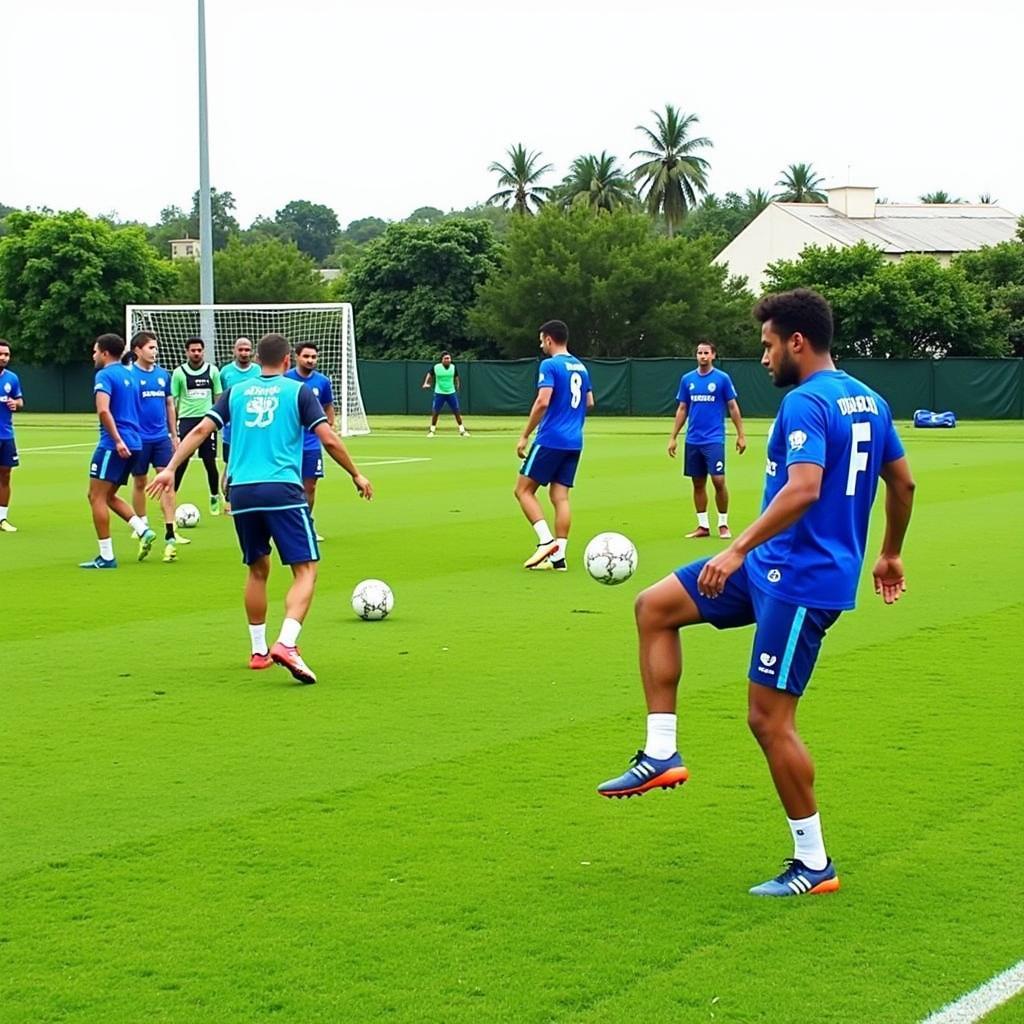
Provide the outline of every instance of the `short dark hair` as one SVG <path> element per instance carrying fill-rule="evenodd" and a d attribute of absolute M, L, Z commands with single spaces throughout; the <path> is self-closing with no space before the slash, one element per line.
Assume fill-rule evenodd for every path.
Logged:
<path fill-rule="evenodd" d="M 108 333 L 98 336 L 95 341 L 95 344 L 100 351 L 119 359 L 123 354 L 125 347 L 124 339 L 119 335 L 112 333 Z"/>
<path fill-rule="evenodd" d="M 11 347 L 10 343 L 6 339 L 0 338 L 0 346 L 10 349 Z"/>
<path fill-rule="evenodd" d="M 305 349 L 310 348 L 319 353 L 318 344 L 312 341 L 302 341 L 297 344 L 295 349 L 296 355 L 300 355 Z"/>
<path fill-rule="evenodd" d="M 196 336 L 191 336 L 185 340 L 185 349 L 187 350 L 192 344 L 198 344 L 205 349 L 205 342 L 202 337 Z"/>
<path fill-rule="evenodd" d="M 770 320 L 776 333 L 785 339 L 798 332 L 807 338 L 813 350 L 819 353 L 829 352 L 833 336 L 833 318 L 831 306 L 823 296 L 811 289 L 799 288 L 791 291 L 766 295 L 754 306 L 753 315 L 756 320 L 763 324 Z"/>
<path fill-rule="evenodd" d="M 281 366 L 290 352 L 290 345 L 288 341 L 283 335 L 275 333 L 267 333 L 257 343 L 257 357 L 260 363 L 265 366 Z"/>
<path fill-rule="evenodd" d="M 567 343 L 569 336 L 569 329 L 565 322 L 558 320 L 550 320 L 540 325 L 539 332 L 550 337 L 557 342 L 563 344 Z"/>
<path fill-rule="evenodd" d="M 444 357 L 447 356 L 451 359 L 451 353 L 447 351 L 443 351 L 440 355 L 440 359 L 441 357 L 442 361 Z"/>
<path fill-rule="evenodd" d="M 717 347 L 714 342 L 706 338 L 700 338 L 697 343 L 697 348 L 703 345 L 708 347 L 713 351 L 713 355 L 717 356 Z"/>
<path fill-rule="evenodd" d="M 133 353 L 150 341 L 158 341 L 157 336 L 153 331 L 143 330 L 136 333 L 132 338 L 130 344 L 130 348 Z"/>

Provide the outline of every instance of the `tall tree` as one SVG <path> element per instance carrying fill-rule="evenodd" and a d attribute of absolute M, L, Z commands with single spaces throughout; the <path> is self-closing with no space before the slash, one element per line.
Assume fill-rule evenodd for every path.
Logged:
<path fill-rule="evenodd" d="M 919 196 L 919 202 L 926 204 L 958 204 L 964 201 L 958 197 L 954 198 L 951 194 L 943 190 L 936 190 Z"/>
<path fill-rule="evenodd" d="M 233 214 L 236 204 L 233 194 L 229 191 L 220 191 L 211 187 L 212 248 L 216 251 L 224 248 L 230 235 L 238 233 L 240 229 L 238 222 Z M 193 196 L 191 213 L 189 219 L 188 230 L 190 237 L 200 238 L 199 217 L 199 192 L 197 189 Z"/>
<path fill-rule="evenodd" d="M 323 204 L 314 203 L 307 200 L 293 200 L 275 213 L 275 221 L 284 228 L 287 237 L 295 242 L 299 250 L 310 256 L 318 263 L 322 263 L 334 249 L 340 232 L 338 219 L 333 209 Z"/>
<path fill-rule="evenodd" d="M 636 193 L 629 176 L 618 164 L 616 158 L 603 150 L 599 155 L 588 154 L 577 157 L 571 165 L 570 172 L 555 191 L 563 206 L 584 205 L 595 209 L 610 212 L 621 207 L 633 207 L 636 202 Z"/>
<path fill-rule="evenodd" d="M 775 185 L 783 190 L 775 195 L 775 200 L 783 202 L 806 203 L 821 203 L 826 201 L 827 196 L 821 189 L 824 179 L 816 173 L 810 163 L 796 163 L 788 166 Z"/>
<path fill-rule="evenodd" d="M 552 170 L 552 164 L 539 165 L 540 152 L 530 152 L 520 143 L 509 148 L 507 152 L 509 160 L 507 166 L 496 161 L 489 165 L 488 170 L 498 175 L 499 191 L 487 198 L 487 203 L 499 205 L 521 215 L 530 214 L 541 207 L 549 196 L 551 188 L 537 184 L 542 176 Z"/>
<path fill-rule="evenodd" d="M 416 209 L 405 219 L 406 223 L 425 225 L 436 223 L 445 217 L 444 212 L 438 208 L 430 206 L 424 206 Z"/>
<path fill-rule="evenodd" d="M 707 192 L 708 161 L 697 154 L 698 150 L 712 148 L 712 143 L 707 137 L 690 137 L 690 130 L 700 121 L 696 115 L 683 113 L 668 103 L 664 112 L 650 111 L 655 118 L 654 129 L 639 124 L 636 129 L 643 134 L 651 148 L 637 150 L 630 154 L 632 158 L 640 157 L 643 161 L 631 172 L 652 218 L 663 213 L 670 238 L 696 202 L 696 196 Z"/>

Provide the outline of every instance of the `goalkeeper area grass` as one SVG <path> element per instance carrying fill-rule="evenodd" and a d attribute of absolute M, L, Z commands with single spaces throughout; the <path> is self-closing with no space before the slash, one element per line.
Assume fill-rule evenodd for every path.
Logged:
<path fill-rule="evenodd" d="M 871 592 L 869 569 L 883 528 L 878 500 L 857 612 L 844 614 L 829 635 L 800 712 L 800 728 L 815 757 L 825 838 L 843 883 L 838 895 L 773 901 L 747 896 L 747 888 L 779 872 L 792 842 L 760 752 L 744 724 L 750 631 L 686 630 L 679 741 L 692 775 L 685 787 L 623 802 L 599 799 L 594 786 L 621 771 L 645 738 L 632 612 L 634 594 L 680 564 L 721 549 L 723 542 L 682 540 L 695 521 L 688 483 L 665 451 L 670 420 L 591 419 L 574 497 L 569 573 L 528 573 L 520 567 L 536 540 L 513 499 L 519 420 L 467 419 L 472 437 L 458 439 L 450 417 L 427 439 L 427 419 L 372 419 L 374 434 L 348 442 L 377 495 L 360 503 L 345 474 L 329 462 L 315 514 L 325 541 L 317 596 L 299 643 L 321 683 L 299 687 L 281 668 L 252 673 L 241 594 L 244 575 L 230 518 L 210 518 L 201 464 L 190 465 L 180 497 L 204 511 L 176 565 L 160 563 L 160 543 L 141 565 L 124 524 L 114 525 L 117 572 L 83 572 L 75 565 L 97 551 L 85 496 L 95 419 L 20 415 L 11 520 L 20 532 L 0 537 L 4 587 L 0 775 L 0 1018 L 12 1022 L 573 1022 L 916 1022 L 1021 959 L 1022 807 L 1024 424 L 967 422 L 951 432 L 901 430 L 919 487 L 906 552 L 908 593 L 888 609 Z M 727 458 L 734 533 L 759 511 L 767 421 L 751 421 L 746 455 Z M 582 570 L 585 541 L 605 529 L 624 532 L 639 546 L 639 572 L 621 587 L 601 587 Z M 397 601 L 389 620 L 362 623 L 349 608 L 353 586 L 368 576 L 388 581 Z M 271 578 L 270 638 L 277 634 L 288 572 L 276 563 Z M 1020 996 L 992 1019 L 1024 1021 Z"/>

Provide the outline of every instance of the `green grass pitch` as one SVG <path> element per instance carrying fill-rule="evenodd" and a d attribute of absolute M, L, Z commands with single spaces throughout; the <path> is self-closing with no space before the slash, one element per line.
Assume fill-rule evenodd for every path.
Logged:
<path fill-rule="evenodd" d="M 800 716 L 815 759 L 825 834 L 844 886 L 838 896 L 767 902 L 745 894 L 790 855 L 789 834 L 760 754 L 744 723 L 749 632 L 688 631 L 679 738 L 692 775 L 687 786 L 629 801 L 602 801 L 593 790 L 642 744 L 644 712 L 636 667 L 631 602 L 639 588 L 720 544 L 680 539 L 694 521 L 687 488 L 664 450 L 670 421 L 592 419 L 575 495 L 569 574 L 528 574 L 519 567 L 535 541 L 513 500 L 519 420 L 469 420 L 472 438 L 456 438 L 450 419 L 428 440 L 424 420 L 376 419 L 374 435 L 349 442 L 378 494 L 361 504 L 343 473 L 331 464 L 316 507 L 324 544 L 318 594 L 300 643 L 321 684 L 298 687 L 282 669 L 249 673 L 240 563 L 230 519 L 205 516 L 176 564 L 138 563 L 123 523 L 114 530 L 117 573 L 83 573 L 75 565 L 97 551 L 84 496 L 95 425 L 85 417 L 20 416 L 11 518 L 21 532 L 0 537 L 4 597 L 0 724 L 0 1018 L 7 1022 L 573 1022 L 914 1022 L 1021 959 L 1021 936 L 1024 500 L 1024 426 L 970 422 L 953 431 L 903 432 L 920 489 L 906 553 L 909 593 L 885 609 L 862 580 L 861 604 L 830 632 Z M 581 569 L 584 542 L 601 530 L 621 530 L 639 546 L 639 573 L 618 589 L 598 586 Z M 728 462 L 734 529 L 759 509 L 766 422 L 749 424 L 750 451 Z M 354 583 L 374 575 L 392 584 L 396 611 L 382 624 L 357 621 L 348 605 Z M 206 508 L 201 464 L 192 463 L 180 498 Z M 276 634 L 287 572 L 274 566 L 270 631 Z M 992 1019 L 1024 1021 L 1020 998 Z M 882 517 L 878 506 L 869 551 L 876 550 Z"/>

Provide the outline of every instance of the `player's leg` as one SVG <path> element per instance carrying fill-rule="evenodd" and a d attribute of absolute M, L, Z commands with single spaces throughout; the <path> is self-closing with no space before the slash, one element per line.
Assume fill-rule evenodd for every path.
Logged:
<path fill-rule="evenodd" d="M 176 507 L 176 494 L 172 489 L 162 493 L 159 500 L 160 507 L 163 515 L 164 531 L 164 549 L 163 562 L 168 563 L 176 561 L 177 556 L 176 551 L 179 540 L 176 533 L 175 513 Z M 166 450 L 160 451 L 155 459 L 154 469 L 158 472 L 162 471 L 170 460 L 171 451 L 169 442 L 166 442 Z"/>
<path fill-rule="evenodd" d="M 12 465 L 0 464 L 0 532 L 17 532 L 15 527 L 8 522 L 9 509 L 11 498 L 11 475 Z"/>
<path fill-rule="evenodd" d="M 80 563 L 81 568 L 117 568 L 117 563 L 114 555 L 110 527 L 110 514 L 108 499 L 114 488 L 114 484 L 98 477 L 91 477 L 87 496 L 99 547 L 99 556 L 91 561 Z M 94 456 L 94 468 L 96 464 Z"/>
<path fill-rule="evenodd" d="M 715 502 L 718 513 L 718 533 L 721 539 L 729 539 L 732 535 L 728 523 L 729 493 L 724 473 L 720 475 L 712 475 L 711 480 L 715 493 Z"/>
<path fill-rule="evenodd" d="M 447 396 L 450 400 L 449 404 L 451 408 L 459 430 L 459 436 L 468 436 L 468 433 L 464 425 L 457 394 Z"/>
<path fill-rule="evenodd" d="M 324 476 L 323 457 L 321 450 L 309 450 L 303 452 L 302 463 L 302 485 L 311 516 L 315 505 L 318 480 Z M 323 542 L 324 538 L 316 531 L 315 538 L 318 543 Z"/>
<path fill-rule="evenodd" d="M 557 544 L 546 521 L 537 496 L 537 490 L 551 481 L 547 471 L 547 457 L 539 446 L 535 445 L 523 465 L 516 483 L 514 494 L 525 516 L 535 531 L 538 541 L 536 549 L 524 563 L 524 568 L 531 569 L 541 566 L 557 551 Z"/>
<path fill-rule="evenodd" d="M 178 419 L 178 433 L 179 441 L 185 437 L 189 432 L 199 421 L 194 418 Z M 177 467 L 175 474 L 175 478 L 174 489 L 176 493 L 180 492 L 183 479 L 189 464 L 192 460 L 192 455 L 190 458 Z"/>
<path fill-rule="evenodd" d="M 573 485 L 581 453 L 577 451 L 567 451 L 562 453 L 560 464 L 554 472 L 549 488 L 549 497 L 555 510 L 555 535 L 557 550 L 550 558 L 552 568 L 558 571 L 567 571 L 566 555 L 571 522 L 570 491 Z"/>
<path fill-rule="evenodd" d="M 428 430 L 428 436 L 434 436 L 441 409 L 443 408 L 442 396 L 435 393 L 432 400 L 432 414 L 430 426 Z"/>
<path fill-rule="evenodd" d="M 222 457 L 223 467 L 220 479 L 220 492 L 223 497 L 223 508 L 226 513 L 230 514 L 231 508 L 228 493 L 228 469 L 230 449 L 230 445 L 226 442 L 222 442 Z"/>
<path fill-rule="evenodd" d="M 308 508 L 277 510 L 263 514 L 269 525 L 274 544 L 283 563 L 290 566 L 294 578 L 285 598 L 285 615 L 277 641 L 269 650 L 274 662 L 284 667 L 300 682 L 309 684 L 317 682 L 316 675 L 303 660 L 298 649 L 298 640 L 304 620 L 309 610 L 315 589 L 319 552 Z"/>
<path fill-rule="evenodd" d="M 256 670 L 267 668 L 273 665 L 266 638 L 267 596 L 267 583 L 270 572 L 270 529 L 264 514 L 258 511 L 234 514 L 233 521 L 240 548 L 248 571 L 244 592 L 244 600 L 251 646 L 250 668 Z"/>
<path fill-rule="evenodd" d="M 698 538 L 710 536 L 707 508 L 708 507 L 707 484 L 708 470 L 702 447 L 688 442 L 684 445 L 683 474 L 691 479 L 694 505 L 696 511 L 698 524 L 696 529 L 685 536 L 688 538 Z"/>
<path fill-rule="evenodd" d="M 212 516 L 219 516 L 221 512 L 220 489 L 220 482 L 216 459 L 216 435 L 212 434 L 199 448 L 200 457 L 206 471 L 208 487 L 210 498 L 210 511 Z"/>

